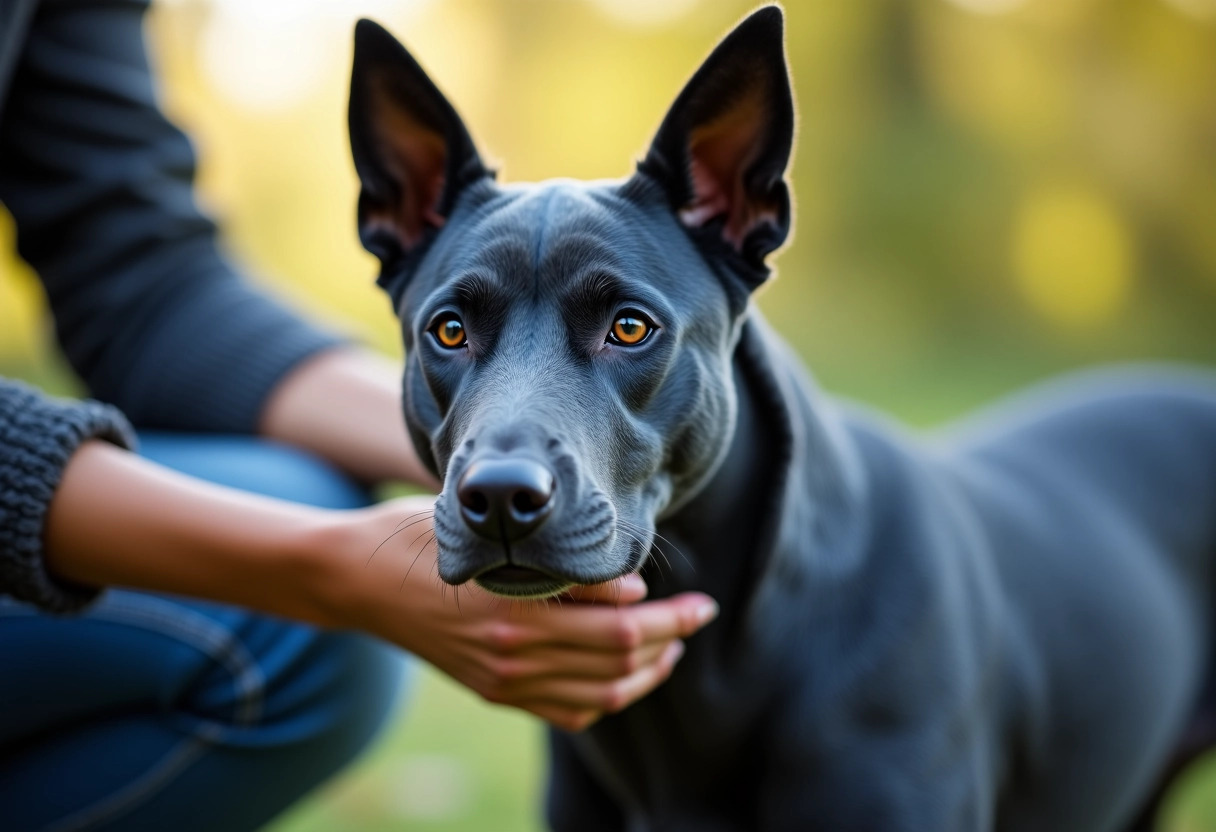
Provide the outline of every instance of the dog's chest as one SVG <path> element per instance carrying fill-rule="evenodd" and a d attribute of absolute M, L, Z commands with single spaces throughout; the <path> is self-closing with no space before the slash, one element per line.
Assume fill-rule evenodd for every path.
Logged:
<path fill-rule="evenodd" d="M 714 825 L 672 826 L 676 821 L 687 825 L 692 813 L 710 818 L 735 819 L 740 823 L 720 828 L 748 828 L 763 773 L 764 749 L 769 743 L 772 684 L 757 674 L 729 673 L 708 654 L 715 645 L 707 641 L 693 646 L 669 682 L 625 712 L 604 719 L 586 734 L 576 738 L 576 746 L 592 771 L 610 771 L 613 783 L 607 784 L 621 806 L 641 808 L 657 829 L 681 828 L 714 829 Z M 667 826 L 657 821 L 670 815 Z"/>

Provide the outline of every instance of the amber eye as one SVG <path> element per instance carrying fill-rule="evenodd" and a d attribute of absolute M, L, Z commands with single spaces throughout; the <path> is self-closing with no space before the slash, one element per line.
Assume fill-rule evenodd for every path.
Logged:
<path fill-rule="evenodd" d="M 433 325 L 431 330 L 438 342 L 445 348 L 454 349 L 465 345 L 467 341 L 465 330 L 461 321 L 453 315 L 447 315 L 442 317 Z"/>
<path fill-rule="evenodd" d="M 618 316 L 614 322 L 610 332 L 608 340 L 613 343 L 629 346 L 640 344 L 648 338 L 654 329 L 653 325 L 636 313 L 627 312 Z"/>

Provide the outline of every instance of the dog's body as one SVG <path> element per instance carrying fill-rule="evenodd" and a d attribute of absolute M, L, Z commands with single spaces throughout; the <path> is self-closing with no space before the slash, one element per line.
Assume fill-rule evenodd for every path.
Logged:
<path fill-rule="evenodd" d="M 554 183 L 506 188 L 494 185 L 456 114 L 392 37 L 370 23 L 358 29 L 351 106 L 352 143 L 361 180 L 360 231 L 406 326 L 406 419 L 419 453 L 446 480 L 434 520 L 441 577 L 512 595 L 547 595 L 644 567 L 655 595 L 696 587 L 719 599 L 722 617 L 694 639 L 671 681 L 644 700 L 579 735 L 554 734 L 549 820 L 561 830 L 736 830 L 1120 832 L 1145 807 L 1173 757 L 1205 741 L 1211 652 L 1211 565 L 1216 558 L 1216 386 L 1195 377 L 1077 383 L 943 443 L 920 443 L 820 396 L 749 304 L 749 293 L 767 277 L 764 260 L 789 231 L 789 200 L 783 176 L 792 141 L 793 115 L 781 51 L 781 13 L 766 8 L 745 21 L 714 53 L 678 98 L 637 175 L 622 183 Z"/>
<path fill-rule="evenodd" d="M 728 462 L 694 502 L 658 530 L 689 557 L 647 576 L 658 594 L 699 587 L 722 601 L 723 620 L 695 639 L 670 682 L 640 703 L 576 736 L 554 732 L 549 803 L 551 824 L 559 830 L 818 830 L 1076 832 L 1129 829 L 1176 754 L 1195 754 L 1216 712 L 1216 697 L 1199 698 L 1210 674 L 1211 574 L 1216 541 L 1216 385 L 1138 373 L 1077 378 L 986 419 L 991 429 L 938 447 L 919 444 L 871 418 L 842 410 L 812 390 L 786 352 L 753 321 L 735 358 L 742 418 Z"/>

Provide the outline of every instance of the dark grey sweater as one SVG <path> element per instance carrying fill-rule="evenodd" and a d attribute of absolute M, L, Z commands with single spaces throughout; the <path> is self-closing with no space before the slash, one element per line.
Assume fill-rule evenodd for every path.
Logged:
<path fill-rule="evenodd" d="M 337 342 L 245 284 L 218 252 L 214 225 L 198 211 L 193 199 L 194 156 L 186 138 L 158 111 L 142 37 L 142 20 L 148 0 L 1 0 L 0 5 L 0 201 L 15 216 L 19 253 L 33 266 L 45 286 L 62 350 L 97 402 L 54 401 L 19 383 L 0 379 L 0 591 L 59 612 L 78 608 L 96 593 L 52 579 L 44 570 L 41 545 L 45 513 L 68 458 L 81 442 L 95 436 L 129 447 L 133 441 L 131 427 L 252 433 L 268 391 L 300 360 Z"/>

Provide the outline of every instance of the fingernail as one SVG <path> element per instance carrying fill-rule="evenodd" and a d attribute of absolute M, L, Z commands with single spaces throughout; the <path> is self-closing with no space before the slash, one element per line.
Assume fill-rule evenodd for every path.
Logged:
<path fill-rule="evenodd" d="M 620 580 L 622 589 L 628 588 L 633 589 L 640 590 L 644 593 L 649 590 L 643 578 L 637 572 L 625 574 Z"/>
<path fill-rule="evenodd" d="M 673 665 L 678 662 L 685 652 L 685 645 L 683 641 L 677 640 L 670 649 L 670 661 Z"/>
<path fill-rule="evenodd" d="M 698 626 L 703 626 L 717 617 L 719 613 L 719 605 L 711 599 L 698 606 L 695 615 Z"/>

